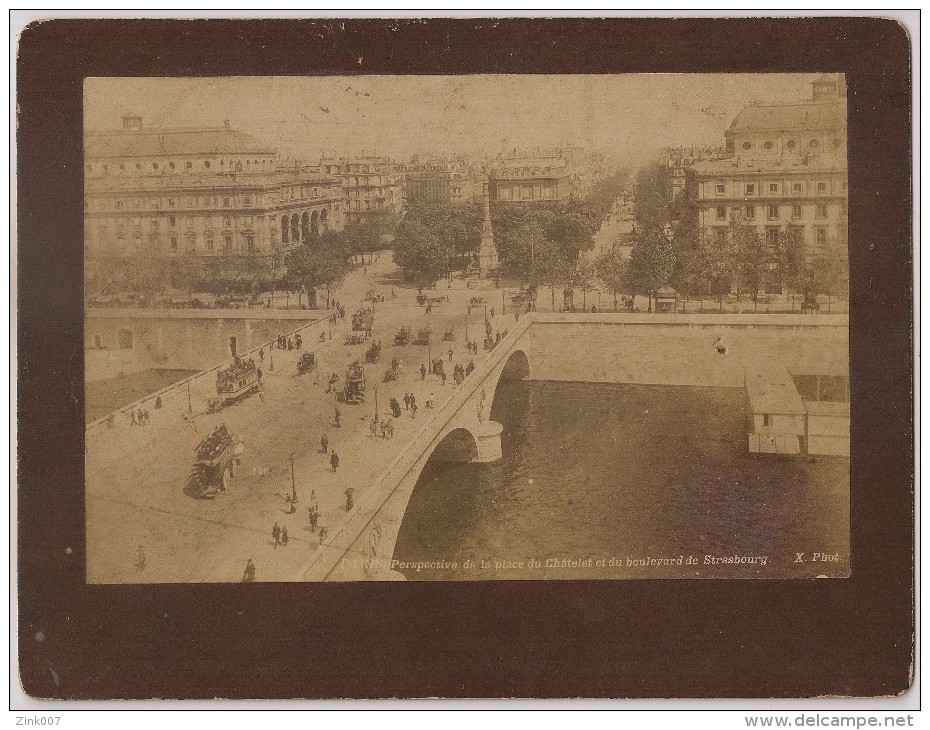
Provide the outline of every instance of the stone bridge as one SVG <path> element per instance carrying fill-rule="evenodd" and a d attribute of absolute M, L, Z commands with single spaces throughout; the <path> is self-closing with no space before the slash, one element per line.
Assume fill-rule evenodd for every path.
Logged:
<path fill-rule="evenodd" d="M 448 400 L 433 411 L 424 411 L 420 428 L 354 508 L 346 521 L 325 539 L 321 548 L 292 578 L 299 581 L 404 579 L 390 568 L 394 548 L 411 495 L 428 460 L 487 462 L 501 458 L 501 425 L 489 419 L 497 387 L 502 380 L 519 379 L 723 387 L 742 388 L 747 371 L 765 372 L 773 368 L 818 368 L 825 362 L 848 369 L 848 318 L 844 315 L 759 315 L 753 314 L 689 315 L 555 314 L 533 313 L 522 318 Z M 725 356 L 714 345 L 720 340 L 727 346 Z"/>

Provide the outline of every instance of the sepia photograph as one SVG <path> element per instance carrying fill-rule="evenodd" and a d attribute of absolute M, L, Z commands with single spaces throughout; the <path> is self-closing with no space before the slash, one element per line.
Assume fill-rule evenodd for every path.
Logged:
<path fill-rule="evenodd" d="M 86 583 L 92 584 L 413 581 L 849 578 L 850 567 L 850 424 L 847 77 L 813 68 L 809 73 L 362 75 L 86 78 L 83 87 L 84 310 Z"/>

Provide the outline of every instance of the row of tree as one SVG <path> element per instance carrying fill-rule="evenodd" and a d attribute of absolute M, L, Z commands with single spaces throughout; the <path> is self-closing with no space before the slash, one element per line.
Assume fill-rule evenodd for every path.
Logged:
<path fill-rule="evenodd" d="M 591 249 L 599 226 L 621 194 L 629 178 L 629 170 L 622 170 L 595 183 L 589 196 L 583 200 L 571 199 L 557 203 L 496 203 L 491 210 L 492 225 L 502 276 L 520 279 L 530 285 L 545 284 L 557 286 L 572 280 L 576 275 L 580 253 Z M 479 250 L 483 217 L 482 204 L 474 202 L 461 204 L 434 204 L 420 203 L 412 205 L 398 227 L 393 244 L 394 258 L 410 279 L 424 286 L 458 269 L 467 269 L 473 262 Z"/>
<path fill-rule="evenodd" d="M 841 232 L 813 251 L 807 249 L 798 230 L 781 228 L 772 239 L 738 211 L 732 211 L 728 224 L 709 235 L 699 229 L 697 202 L 688 189 L 669 201 L 667 170 L 657 163 L 640 168 L 634 183 L 637 225 L 629 260 L 623 263 L 619 251 L 605 254 L 598 268 L 605 272 L 604 280 L 613 290 L 646 295 L 651 299 L 662 286 L 668 284 L 685 297 L 707 294 L 717 295 L 721 308 L 723 297 L 734 290 L 739 297 L 747 293 L 756 305 L 761 291 L 784 288 L 811 301 L 818 295 L 848 297 L 847 241 Z"/>

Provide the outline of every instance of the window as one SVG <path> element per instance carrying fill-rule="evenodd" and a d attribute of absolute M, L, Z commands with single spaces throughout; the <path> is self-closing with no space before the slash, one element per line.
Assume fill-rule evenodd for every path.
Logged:
<path fill-rule="evenodd" d="M 772 415 L 770 414 L 763 414 L 763 427 L 771 427 L 772 425 Z"/>
<path fill-rule="evenodd" d="M 793 140 L 787 140 L 785 144 L 786 148 L 791 149 L 793 149 L 796 145 L 796 141 L 792 139 Z"/>
<path fill-rule="evenodd" d="M 778 219 L 779 215 L 779 209 L 777 205 L 768 205 L 768 219 L 773 220 Z"/>
<path fill-rule="evenodd" d="M 827 229 L 822 227 L 815 228 L 815 243 L 818 247 L 822 247 L 826 246 L 827 240 Z"/>
<path fill-rule="evenodd" d="M 123 205 L 123 202 L 118 200 L 115 203 L 115 208 L 118 209 L 122 209 Z"/>
<path fill-rule="evenodd" d="M 153 170 L 157 170 L 159 167 L 158 163 L 152 163 L 152 166 Z"/>
<path fill-rule="evenodd" d="M 768 186 L 768 192 L 771 193 L 776 193 L 780 190 L 779 189 L 778 183 L 770 183 Z"/>
<path fill-rule="evenodd" d="M 151 221 L 151 226 L 153 230 L 157 230 L 159 227 L 159 222 L 156 218 Z"/>
<path fill-rule="evenodd" d="M 176 218 L 174 217 L 169 217 L 169 226 L 171 227 L 175 227 L 176 225 Z"/>
<path fill-rule="evenodd" d="M 209 232 L 205 234 L 205 242 L 206 250 L 210 251 L 214 251 L 214 243 L 213 234 Z"/>
<path fill-rule="evenodd" d="M 724 206 L 717 206 L 715 210 L 717 220 L 721 220 L 725 219 L 726 215 L 726 210 Z"/>
<path fill-rule="evenodd" d="M 185 164 L 185 168 L 189 170 L 192 169 L 193 164 L 191 161 L 187 161 Z"/>
<path fill-rule="evenodd" d="M 243 220 L 243 224 L 247 227 L 252 227 L 254 222 L 253 217 L 251 216 L 246 216 L 241 220 Z"/>
<path fill-rule="evenodd" d="M 767 150 L 771 150 L 773 147 L 773 142 L 771 141 L 765 141 L 763 145 L 763 147 Z"/>
<path fill-rule="evenodd" d="M 252 197 L 248 195 L 247 195 L 243 197 L 243 206 L 246 207 L 251 207 L 252 205 Z"/>
<path fill-rule="evenodd" d="M 766 242 L 768 249 L 772 252 L 776 251 L 778 247 L 779 235 L 779 228 L 766 228 Z"/>
<path fill-rule="evenodd" d="M 802 205 L 792 205 L 792 218 L 799 219 L 802 217 Z"/>
<path fill-rule="evenodd" d="M 191 208 L 195 206 L 195 198 L 191 196 L 187 198 L 187 207 Z"/>
<path fill-rule="evenodd" d="M 228 233 L 223 234 L 223 244 L 224 250 L 228 251 L 232 249 L 232 236 Z"/>
<path fill-rule="evenodd" d="M 715 227 L 715 233 L 716 239 L 718 243 L 725 243 L 727 239 L 727 229 L 723 227 Z"/>
<path fill-rule="evenodd" d="M 245 234 L 246 247 L 247 251 L 251 252 L 254 251 L 254 236 L 250 234 Z"/>
<path fill-rule="evenodd" d="M 175 235 L 171 235 L 169 238 L 170 246 L 171 250 L 176 252 L 178 249 L 178 237 Z"/>
<path fill-rule="evenodd" d="M 168 201 L 168 206 L 171 207 L 175 207 L 176 203 L 176 200 L 173 198 L 169 198 Z"/>
<path fill-rule="evenodd" d="M 826 182 L 817 182 L 816 185 L 816 189 L 818 193 L 823 193 L 827 192 L 827 186 Z"/>
<path fill-rule="evenodd" d="M 749 151 L 752 147 L 752 143 L 749 141 L 744 141 L 741 146 L 744 151 Z"/>
<path fill-rule="evenodd" d="M 171 170 L 174 170 L 176 166 L 174 162 L 173 161 L 168 163 L 170 164 L 168 165 Z"/>
<path fill-rule="evenodd" d="M 792 185 L 792 192 L 795 193 L 802 193 L 803 189 L 803 186 L 801 182 L 793 182 Z"/>
<path fill-rule="evenodd" d="M 223 200 L 223 207 L 231 207 L 231 201 L 230 197 L 224 197 Z"/>
<path fill-rule="evenodd" d="M 825 219 L 828 215 L 827 208 L 827 204 L 817 204 L 815 211 L 815 217 L 819 219 Z"/>
<path fill-rule="evenodd" d="M 754 220 L 755 218 L 755 206 L 745 206 L 745 216 L 747 219 Z"/>
<path fill-rule="evenodd" d="M 755 195 L 755 184 L 753 183 L 747 183 L 745 189 L 746 196 L 747 195 Z"/>
<path fill-rule="evenodd" d="M 136 198 L 133 202 L 133 207 L 136 208 L 140 208 L 141 206 L 141 199 Z"/>
<path fill-rule="evenodd" d="M 203 163 L 204 167 L 206 168 L 210 168 L 210 163 L 208 160 L 204 160 Z"/>
<path fill-rule="evenodd" d="M 119 349 L 132 349 L 132 339 L 133 341 L 132 331 L 127 329 L 120 329 L 118 337 Z"/>
<path fill-rule="evenodd" d="M 834 139 L 832 142 L 832 146 L 836 149 L 838 149 L 842 144 L 841 140 L 839 139 Z"/>
<path fill-rule="evenodd" d="M 721 195 L 725 194 L 725 184 L 723 183 L 717 183 L 716 182 L 715 187 L 716 194 Z"/>
<path fill-rule="evenodd" d="M 229 217 L 224 217 L 223 220 L 223 226 L 226 227 L 230 227 L 231 225 L 231 218 Z"/>
<path fill-rule="evenodd" d="M 819 141 L 816 139 L 811 139 L 808 145 L 812 148 L 817 148 L 819 145 Z"/>

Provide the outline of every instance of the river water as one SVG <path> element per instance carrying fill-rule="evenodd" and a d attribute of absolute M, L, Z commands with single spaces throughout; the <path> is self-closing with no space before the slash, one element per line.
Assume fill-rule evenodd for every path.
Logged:
<path fill-rule="evenodd" d="M 429 569 L 396 568 L 410 580 L 756 577 L 844 577 L 849 571 L 849 459 L 748 454 L 742 389 L 511 381 L 502 382 L 493 402 L 492 419 L 503 423 L 503 459 L 493 464 L 428 463 L 411 497 L 394 553 L 395 561 L 446 563 Z"/>

